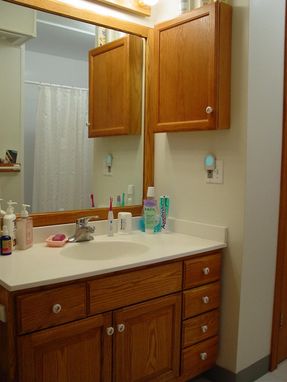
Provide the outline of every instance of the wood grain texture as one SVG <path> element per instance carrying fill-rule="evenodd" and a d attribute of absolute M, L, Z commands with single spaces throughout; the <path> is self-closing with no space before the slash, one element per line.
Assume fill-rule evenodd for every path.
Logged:
<path fill-rule="evenodd" d="M 184 261 L 184 277 L 183 281 L 184 289 L 190 288 L 215 281 L 220 279 L 221 269 L 221 253 L 216 253 L 214 254 Z M 204 271 L 207 267 L 209 269 L 209 273 L 205 275 Z"/>
<path fill-rule="evenodd" d="M 154 185 L 154 140 L 153 127 L 155 123 L 154 119 L 155 115 L 154 109 L 155 105 L 154 94 L 154 39 L 154 32 L 152 29 L 149 33 L 148 38 L 146 44 L 146 62 L 145 69 L 146 67 L 145 99 L 145 117 L 144 144 L 145 148 L 144 153 L 144 186 L 143 193 L 145 199 L 148 187 Z"/>
<path fill-rule="evenodd" d="M 107 219 L 108 213 L 108 208 L 93 208 L 95 209 L 79 210 L 75 210 L 63 212 L 41 213 L 36 214 L 32 214 L 34 227 L 51 225 L 58 224 L 75 223 L 77 219 L 81 217 L 91 216 L 97 216 L 97 220 L 103 220 Z M 114 207 L 113 210 L 115 216 L 117 216 L 119 212 L 125 211 L 126 212 L 131 212 L 133 216 L 140 216 L 142 213 L 142 205 L 134 205 L 136 206 L 118 207 Z"/>
<path fill-rule="evenodd" d="M 20 366 L 20 382 L 111 382 L 112 338 L 106 334 L 106 328 L 111 326 L 111 314 L 105 314 L 96 316 L 92 318 L 60 326 L 60 327 L 49 329 L 20 337 L 18 343 Z"/>
<path fill-rule="evenodd" d="M 271 346 L 270 369 L 274 370 L 282 359 L 287 357 L 287 349 L 284 349 L 284 344 L 282 347 L 282 340 L 286 345 L 287 331 L 287 309 L 286 296 L 287 274 L 286 270 L 287 264 L 287 7 L 286 5 L 285 24 L 285 50 L 284 73 L 284 92 L 283 115 L 283 126 L 282 149 L 281 172 L 280 208 L 279 217 L 278 240 L 275 281 L 274 302 L 273 311 L 272 334 Z M 283 329 L 281 326 L 281 313 L 286 314 L 283 318 Z"/>
<path fill-rule="evenodd" d="M 142 39 L 136 36 L 128 35 L 122 38 L 106 44 L 100 47 L 90 50 L 89 55 L 89 137 L 115 136 L 118 135 L 136 135 L 141 134 L 142 88 L 142 74 L 143 56 Z"/>
<path fill-rule="evenodd" d="M 17 378 L 16 358 L 17 356 L 16 352 L 16 348 L 15 325 L 14 327 L 15 317 L 14 306 L 13 302 L 12 295 L 6 291 L 3 287 L 0 286 L 0 304 L 5 307 L 6 315 L 6 323 L 0 322 L 0 381 L 7 382 L 16 382 Z"/>
<path fill-rule="evenodd" d="M 199 343 L 187 348 L 182 351 L 182 374 L 183 380 L 188 380 L 200 374 L 214 366 L 216 361 L 218 350 L 218 337 L 214 337 L 210 339 Z M 201 353 L 207 353 L 207 360 L 202 360 L 200 356 Z"/>
<path fill-rule="evenodd" d="M 182 345 L 184 348 L 192 345 L 201 341 L 205 340 L 210 337 L 217 335 L 219 330 L 219 310 L 213 310 L 213 311 L 203 314 L 187 320 L 183 322 L 182 341 Z M 202 329 L 203 326 L 208 328 L 205 333 Z"/>
<path fill-rule="evenodd" d="M 86 317 L 86 285 L 83 283 L 78 283 L 73 285 L 60 288 L 51 289 L 44 292 L 33 293 L 17 297 L 18 327 L 19 333 L 25 333 L 45 328 Z M 58 314 L 54 313 L 52 309 L 55 304 L 61 304 L 62 309 Z"/>
<path fill-rule="evenodd" d="M 184 319 L 195 316 L 208 311 L 214 309 L 218 308 L 220 304 L 220 283 L 216 282 L 199 287 L 183 292 L 183 315 Z M 206 295 L 209 299 L 209 302 L 204 304 L 203 299 Z"/>
<path fill-rule="evenodd" d="M 220 3 L 218 15 L 217 13 L 219 30 L 216 35 L 218 39 L 216 46 L 218 46 L 217 53 L 217 60 L 218 64 L 217 69 L 217 78 L 218 84 L 217 105 L 218 109 L 216 125 L 217 129 L 226 129 L 230 128 L 231 96 L 231 60 L 232 38 L 232 7 L 224 3 Z"/>
<path fill-rule="evenodd" d="M 180 328 L 181 294 L 161 298 L 148 302 L 120 310 L 115 313 L 115 324 L 125 324 L 125 330 L 121 333 L 117 332 L 115 339 L 114 358 L 115 362 L 114 365 L 115 369 L 114 382 L 158 381 L 159 380 L 166 381 L 172 378 L 179 376 L 180 354 Z"/>
<path fill-rule="evenodd" d="M 97 314 L 97 313 L 111 310 L 143 301 L 176 292 L 181 290 L 182 278 L 182 266 L 180 261 L 178 263 L 156 266 L 138 271 L 133 271 L 125 274 L 102 278 L 88 283 L 90 300 L 90 314 Z"/>
<path fill-rule="evenodd" d="M 42 11 L 47 12 L 66 17 L 104 27 L 115 29 L 120 31 L 137 35 L 143 37 L 147 37 L 150 28 L 142 25 L 133 23 L 123 20 L 102 14 L 96 13 L 95 11 L 82 9 L 78 8 L 74 5 L 72 3 L 68 4 L 55 0 L 5 0 L 5 1 L 28 7 Z"/>
<path fill-rule="evenodd" d="M 231 49 L 230 45 L 231 21 L 231 6 L 218 2 L 199 8 L 170 21 L 155 26 L 155 116 L 154 132 L 166 132 L 200 130 L 206 130 L 229 127 L 230 69 Z M 209 114 L 205 111 L 208 106 L 212 106 L 213 112 Z M 220 33 L 229 35 L 220 40 Z"/>

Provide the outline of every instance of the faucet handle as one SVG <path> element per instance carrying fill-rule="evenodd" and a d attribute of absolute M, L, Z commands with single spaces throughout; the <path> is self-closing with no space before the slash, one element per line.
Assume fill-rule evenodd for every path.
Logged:
<path fill-rule="evenodd" d="M 93 219 L 94 220 L 100 219 L 99 218 L 99 216 L 90 216 L 86 217 L 82 217 L 76 220 L 76 224 L 79 226 L 87 226 L 88 222 Z"/>

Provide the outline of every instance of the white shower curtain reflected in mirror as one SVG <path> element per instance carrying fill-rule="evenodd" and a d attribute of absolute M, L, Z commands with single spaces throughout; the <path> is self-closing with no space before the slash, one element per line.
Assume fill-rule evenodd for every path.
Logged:
<path fill-rule="evenodd" d="M 36 119 L 33 187 L 33 196 L 32 207 L 33 211 L 56 211 L 89 208 L 89 196 L 92 188 L 92 141 L 88 139 L 88 134 L 86 125 L 88 109 L 88 91 L 85 89 L 71 88 L 54 85 L 40 85 Z"/>

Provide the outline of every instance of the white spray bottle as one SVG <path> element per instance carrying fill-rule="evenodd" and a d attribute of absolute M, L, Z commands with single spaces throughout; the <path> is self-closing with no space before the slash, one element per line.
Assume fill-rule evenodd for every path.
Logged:
<path fill-rule="evenodd" d="M 13 200 L 10 200 L 7 202 L 8 206 L 7 211 L 4 217 L 3 218 L 3 225 L 7 226 L 8 234 L 11 238 L 12 242 L 12 248 L 14 251 L 16 244 L 16 216 L 14 213 L 14 209 L 13 205 L 15 205 L 18 203 L 11 201 Z"/>

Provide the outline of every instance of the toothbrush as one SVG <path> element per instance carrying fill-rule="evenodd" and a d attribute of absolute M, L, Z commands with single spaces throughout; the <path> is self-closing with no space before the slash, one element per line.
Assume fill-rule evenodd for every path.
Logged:
<path fill-rule="evenodd" d="M 123 191 L 122 196 L 121 206 L 124 207 L 125 205 L 125 194 Z"/>
<path fill-rule="evenodd" d="M 108 222 L 107 235 L 109 236 L 113 236 L 113 221 L 114 217 L 112 207 L 113 199 L 114 198 L 110 197 L 110 202 L 108 216 Z"/>
<path fill-rule="evenodd" d="M 94 195 L 92 192 L 90 195 L 91 204 L 91 208 L 95 208 L 94 199 Z"/>

